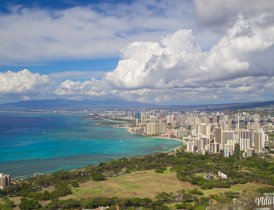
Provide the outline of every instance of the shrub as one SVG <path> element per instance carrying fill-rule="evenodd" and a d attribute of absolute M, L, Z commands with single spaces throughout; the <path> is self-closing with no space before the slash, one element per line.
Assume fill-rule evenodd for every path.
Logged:
<path fill-rule="evenodd" d="M 61 183 L 63 184 L 56 185 L 54 190 L 50 193 L 50 197 L 52 198 L 56 198 L 68 195 L 72 193 L 71 189 L 70 188 L 67 184 Z"/>
<path fill-rule="evenodd" d="M 203 192 L 199 191 L 199 190 L 195 188 L 187 191 L 189 192 L 187 193 L 199 195 L 203 195 Z"/>
<path fill-rule="evenodd" d="M 103 174 L 99 173 L 95 173 L 91 175 L 92 180 L 95 181 L 102 181 L 106 180 L 106 178 Z"/>
<path fill-rule="evenodd" d="M 204 185 L 202 184 L 206 183 L 206 181 L 203 177 L 199 176 L 197 177 L 192 177 L 190 181 L 192 183 L 190 184 L 197 185 Z"/>

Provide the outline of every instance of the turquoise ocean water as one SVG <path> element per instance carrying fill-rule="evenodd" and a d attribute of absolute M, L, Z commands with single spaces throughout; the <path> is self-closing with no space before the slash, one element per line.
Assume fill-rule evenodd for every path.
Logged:
<path fill-rule="evenodd" d="M 71 113 L 63 114 L 56 113 L 46 114 L 20 113 L 0 113 L 0 172 L 11 174 L 13 176 L 24 176 L 36 173 L 47 173 L 62 169 L 71 169 L 81 167 L 90 164 L 94 164 L 123 157 L 137 156 L 166 151 L 181 145 L 181 142 L 175 140 L 154 138 L 131 134 L 126 129 L 120 128 L 113 128 L 109 126 L 97 125 L 94 121 L 88 120 L 83 118 L 83 114 L 75 114 Z"/>

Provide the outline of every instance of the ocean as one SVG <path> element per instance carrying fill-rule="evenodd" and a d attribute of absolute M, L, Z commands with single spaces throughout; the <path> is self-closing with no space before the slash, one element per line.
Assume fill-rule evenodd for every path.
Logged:
<path fill-rule="evenodd" d="M 125 157 L 140 156 L 154 153 L 167 151 L 179 146 L 183 143 L 175 140 L 148 137 L 129 133 L 125 128 L 116 128 L 106 125 L 98 125 L 96 121 L 90 120 L 84 118 L 84 113 L 44 113 L 2 112 L 0 115 L 0 173 L 7 173 L 14 177 L 28 176 L 37 173 L 48 173 L 63 169 L 72 169 L 120 158 Z"/>

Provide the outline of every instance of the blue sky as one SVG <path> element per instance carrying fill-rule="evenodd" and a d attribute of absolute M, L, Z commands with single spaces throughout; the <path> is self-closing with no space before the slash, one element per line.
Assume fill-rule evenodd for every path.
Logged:
<path fill-rule="evenodd" d="M 42 0 L 3 0 L 0 3 L 1 10 L 5 12 L 8 12 L 7 7 L 8 7 L 12 5 L 21 5 L 27 7 L 38 7 L 54 9 L 61 9 L 73 7 L 78 6 L 88 6 L 92 4 L 97 5 L 95 4 L 102 3 L 110 3 L 112 4 L 123 3 L 125 2 L 129 4 L 133 1 L 129 0 L 60 0 L 56 1 Z"/>
<path fill-rule="evenodd" d="M 32 99 L 67 98 L 80 100 L 85 99 L 116 98 L 163 104 L 191 104 L 273 100 L 274 85 L 274 63 L 272 58 L 274 53 L 274 37 L 274 20 L 273 15 L 274 3 L 270 1 L 228 0 L 225 5 L 222 0 L 175 0 L 87 1 L 62 0 L 64 1 L 28 0 L 24 1 L 14 0 L 10 1 L 2 0 L 0 6 L 0 103 Z"/>
<path fill-rule="evenodd" d="M 118 57 L 114 57 L 112 58 L 102 58 L 98 59 L 82 60 L 63 60 L 51 62 L 47 62 L 39 64 L 34 64 L 15 65 L 0 66 L 1 71 L 4 72 L 8 69 L 10 69 L 17 72 L 25 68 L 30 69 L 34 72 L 43 74 L 56 72 L 71 71 L 107 71 L 111 70 L 115 68 L 119 59 Z"/>
<path fill-rule="evenodd" d="M 10 65 L 0 65 L 0 72 L 4 72 L 8 70 L 19 71 L 26 68 L 30 69 L 34 72 L 38 72 L 43 74 L 47 73 L 67 71 L 77 71 L 75 70 L 84 71 L 109 71 L 115 68 L 119 59 L 118 55 L 104 58 L 83 59 L 66 60 L 42 62 L 41 64 L 35 64 L 29 63 L 21 65 L 12 64 Z M 92 5 L 95 6 L 99 4 L 106 3 L 112 4 L 123 3 L 129 4 L 133 1 L 113 0 L 76 0 L 78 1 L 70 0 L 60 0 L 56 1 L 42 0 L 2 0 L 0 3 L 0 11 L 5 14 L 10 14 L 10 7 L 19 5 L 26 8 L 45 8 L 51 10 L 60 10 L 65 9 L 72 8 L 76 6 L 83 6 L 83 7 Z"/>

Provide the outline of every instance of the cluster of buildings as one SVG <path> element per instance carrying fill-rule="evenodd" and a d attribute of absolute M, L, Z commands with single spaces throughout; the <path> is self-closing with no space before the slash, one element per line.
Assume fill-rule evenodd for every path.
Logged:
<path fill-rule="evenodd" d="M 264 149 L 268 146 L 268 137 L 267 132 L 273 132 L 273 127 L 272 118 L 269 116 L 263 116 L 261 119 L 261 116 L 257 114 L 251 114 L 244 112 L 231 115 L 226 115 L 223 113 L 218 113 L 206 115 L 203 115 L 197 118 L 197 120 L 192 126 L 191 133 L 188 138 L 187 147 L 187 151 L 193 153 L 195 152 L 203 154 L 210 153 L 210 154 L 219 153 L 223 153 L 224 157 L 229 157 L 234 155 L 236 145 L 240 145 L 239 146 L 240 151 L 242 151 L 243 157 L 251 157 L 255 153 L 263 153 L 267 150 Z"/>
<path fill-rule="evenodd" d="M 242 151 L 244 157 L 249 157 L 256 153 L 260 154 L 265 152 L 267 147 L 274 146 L 274 143 L 268 141 L 268 133 L 274 133 L 274 117 L 269 115 L 252 114 L 247 112 L 238 113 L 208 112 L 197 111 L 187 112 L 164 110 L 155 110 L 147 111 L 106 111 L 97 113 L 96 116 L 100 119 L 123 119 L 128 121 L 129 130 L 134 133 L 150 136 L 156 136 L 160 137 L 181 139 L 187 142 L 187 151 L 193 153 L 208 154 L 222 154 L 226 157 L 233 156 L 237 147 Z"/>
<path fill-rule="evenodd" d="M 11 179 L 10 175 L 6 174 L 0 173 L 0 189 L 4 189 L 10 186 Z"/>
<path fill-rule="evenodd" d="M 269 115 L 254 114 L 246 112 L 236 113 L 214 112 L 207 112 L 197 111 L 187 112 L 164 110 L 153 110 L 149 111 L 108 111 L 97 113 L 96 116 L 103 119 L 120 119 L 127 120 L 129 129 L 131 132 L 143 135 L 180 139 L 185 141 L 187 145 L 187 152 L 203 154 L 223 154 L 226 158 L 235 155 L 235 148 L 239 148 L 244 157 L 249 157 L 256 153 L 258 154 L 266 152 L 266 148 L 274 144 L 268 141 L 268 133 L 274 133 L 274 117 Z"/>
<path fill-rule="evenodd" d="M 267 132 L 274 132 L 274 118 L 268 115 L 266 116 L 261 116 L 258 114 L 251 114 L 246 112 L 231 114 L 227 114 L 219 112 L 212 113 L 202 112 L 172 112 L 157 110 L 158 111 L 142 112 L 135 112 L 133 118 L 134 120 L 132 126 L 131 131 L 135 133 L 151 136 L 159 136 L 169 138 L 175 138 L 185 140 L 187 143 L 187 152 L 204 154 L 208 153 L 211 154 L 220 153 L 227 157 L 234 156 L 236 144 L 238 146 L 244 157 L 250 157 L 255 153 L 264 153 L 266 148 L 268 145 L 268 137 Z"/>

